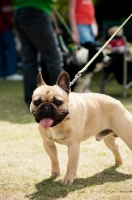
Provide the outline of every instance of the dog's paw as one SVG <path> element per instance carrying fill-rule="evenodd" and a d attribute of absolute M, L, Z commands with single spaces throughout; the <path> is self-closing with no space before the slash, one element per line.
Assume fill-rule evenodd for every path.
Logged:
<path fill-rule="evenodd" d="M 117 159 L 119 160 L 115 160 L 115 166 L 119 166 L 123 164 L 123 163 L 122 159 Z"/>
<path fill-rule="evenodd" d="M 60 171 L 56 172 L 55 171 L 51 173 L 51 177 L 54 178 L 58 177 L 59 175 L 60 177 Z"/>
<path fill-rule="evenodd" d="M 63 184 L 66 184 L 71 185 L 74 181 L 74 175 L 65 175 L 64 179 L 60 182 Z"/>

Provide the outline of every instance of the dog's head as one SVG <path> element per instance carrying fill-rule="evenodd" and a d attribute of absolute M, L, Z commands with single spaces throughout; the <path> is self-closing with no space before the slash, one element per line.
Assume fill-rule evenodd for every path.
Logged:
<path fill-rule="evenodd" d="M 51 86 L 47 85 L 44 81 L 40 72 L 38 75 L 37 80 L 38 87 L 37 87 L 33 93 L 32 97 L 32 101 L 30 105 L 30 112 L 34 115 L 36 122 L 41 124 L 42 127 L 46 129 L 47 128 L 55 126 L 61 123 L 66 117 L 69 113 L 69 95 L 70 89 L 69 84 L 70 86 L 70 80 L 69 76 L 66 72 L 62 72 L 58 78 L 56 84 L 57 85 Z"/>

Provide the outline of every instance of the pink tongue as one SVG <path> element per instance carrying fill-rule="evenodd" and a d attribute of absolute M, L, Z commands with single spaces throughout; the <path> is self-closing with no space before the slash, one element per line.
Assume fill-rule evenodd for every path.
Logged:
<path fill-rule="evenodd" d="M 40 123 L 42 127 L 46 129 L 50 127 L 52 125 L 53 121 L 51 118 L 45 118 L 41 120 Z"/>

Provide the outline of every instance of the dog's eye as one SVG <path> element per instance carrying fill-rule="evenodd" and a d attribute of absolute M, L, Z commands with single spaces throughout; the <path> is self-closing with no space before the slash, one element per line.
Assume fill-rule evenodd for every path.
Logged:
<path fill-rule="evenodd" d="M 36 100 L 33 102 L 35 106 L 39 106 L 41 104 L 41 100 L 39 99 L 40 100 Z"/>
<path fill-rule="evenodd" d="M 54 102 L 56 106 L 60 106 L 62 103 L 62 101 L 58 100 L 57 100 Z"/>

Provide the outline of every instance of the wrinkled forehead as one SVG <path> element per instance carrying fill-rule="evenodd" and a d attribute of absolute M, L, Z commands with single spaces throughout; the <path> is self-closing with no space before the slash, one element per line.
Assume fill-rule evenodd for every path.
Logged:
<path fill-rule="evenodd" d="M 59 87 L 57 85 L 51 86 L 43 85 L 45 86 L 41 86 L 36 89 L 33 94 L 33 100 L 37 100 L 40 99 L 44 101 L 49 101 L 56 97 L 58 97 L 61 101 L 61 98 L 65 95 L 63 90 Z"/>

